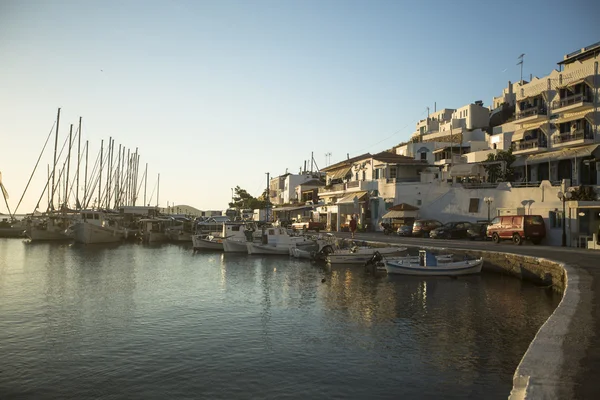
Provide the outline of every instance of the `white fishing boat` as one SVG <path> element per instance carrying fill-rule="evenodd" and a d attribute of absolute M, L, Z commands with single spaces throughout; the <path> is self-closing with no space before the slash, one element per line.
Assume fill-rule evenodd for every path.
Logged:
<path fill-rule="evenodd" d="M 193 251 L 204 250 L 224 251 L 223 242 L 223 238 L 219 236 L 207 235 L 192 235 Z"/>
<path fill-rule="evenodd" d="M 249 241 L 255 242 L 259 242 L 261 239 L 262 232 L 256 228 L 255 223 L 237 222 L 225 222 L 223 225 L 222 238 L 223 236 L 223 248 L 226 253 L 247 253 L 248 251 L 246 243 Z"/>
<path fill-rule="evenodd" d="M 117 214 L 112 214 L 97 210 L 83 210 L 81 213 L 81 220 L 72 225 L 68 231 L 75 242 L 85 244 L 116 243 L 125 239 L 128 235 L 127 230 L 121 226 L 119 220 L 120 216 Z"/>
<path fill-rule="evenodd" d="M 142 242 L 147 243 L 155 243 L 166 242 L 169 238 L 167 234 L 167 228 L 170 224 L 170 220 L 165 218 L 145 218 L 139 220 L 140 232 Z"/>
<path fill-rule="evenodd" d="M 269 255 L 290 255 L 291 248 L 297 247 L 305 249 L 311 249 L 314 251 L 318 250 L 318 245 L 317 241 L 306 236 L 291 236 L 285 228 L 272 226 L 270 227 L 263 227 L 262 230 L 261 241 L 257 243 L 255 242 L 246 242 L 247 250 L 250 255 L 256 254 Z"/>
<path fill-rule="evenodd" d="M 420 250 L 417 260 L 411 258 L 401 259 L 403 258 L 392 259 L 394 258 L 387 259 L 383 254 L 373 256 L 373 260 L 380 263 L 383 263 L 388 274 L 416 275 L 427 276 L 454 276 L 480 273 L 483 265 L 483 258 L 470 260 L 454 261 L 448 258 L 437 257 L 433 254 L 425 250 Z"/>
<path fill-rule="evenodd" d="M 33 216 L 27 221 L 27 225 L 25 231 L 26 236 L 33 242 L 36 241 L 63 241 L 72 239 L 68 234 L 67 230 L 71 225 L 75 218 L 71 215 L 55 212 L 51 212 L 40 216 Z"/>
<path fill-rule="evenodd" d="M 365 246 L 354 246 L 348 249 L 338 249 L 331 245 L 325 245 L 315 256 L 315 260 L 322 261 L 332 264 L 356 264 L 363 265 L 372 258 L 376 251 L 385 256 L 398 256 L 405 252 L 408 248 L 404 247 L 391 246 L 378 248 Z"/>

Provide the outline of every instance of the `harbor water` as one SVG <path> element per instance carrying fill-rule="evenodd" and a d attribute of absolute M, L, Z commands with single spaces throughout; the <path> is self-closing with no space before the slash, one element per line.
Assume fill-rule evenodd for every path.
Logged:
<path fill-rule="evenodd" d="M 29 243 L 20 239 L 0 239 L 0 399 L 67 399 L 179 399 L 332 399 L 465 398 L 506 399 L 512 386 L 512 375 L 533 337 L 560 301 L 560 294 L 510 277 L 487 273 L 461 278 L 371 277 L 359 267 L 338 266 L 320 267 L 304 260 L 219 253 L 194 253 L 189 247 L 166 244 L 154 246 L 127 244 L 115 246 L 84 246 L 50 243 Z"/>

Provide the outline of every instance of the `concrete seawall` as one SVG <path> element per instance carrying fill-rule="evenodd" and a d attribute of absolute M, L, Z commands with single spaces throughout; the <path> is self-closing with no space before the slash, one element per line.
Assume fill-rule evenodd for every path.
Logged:
<path fill-rule="evenodd" d="M 581 377 L 588 373 L 584 364 L 586 356 L 585 350 L 590 347 L 590 338 L 595 336 L 594 328 L 595 322 L 592 313 L 587 310 L 593 302 L 592 277 L 584 268 L 551 259 L 553 254 L 549 251 L 549 258 L 529 255 L 514 254 L 512 249 L 508 252 L 427 246 L 414 247 L 407 243 L 402 244 L 414 249 L 429 249 L 435 251 L 451 253 L 459 257 L 484 258 L 484 271 L 508 274 L 539 285 L 548 286 L 563 294 L 562 300 L 553 313 L 540 328 L 517 367 L 513 379 L 513 387 L 508 399 L 564 399 L 577 398 L 581 393 Z"/>

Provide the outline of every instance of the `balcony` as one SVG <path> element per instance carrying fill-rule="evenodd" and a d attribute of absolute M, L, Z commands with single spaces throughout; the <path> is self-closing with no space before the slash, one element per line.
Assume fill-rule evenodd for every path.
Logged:
<path fill-rule="evenodd" d="M 576 95 L 569 96 L 553 102 L 552 105 L 553 111 L 557 112 L 576 111 L 581 111 L 593 107 L 592 96 L 585 94 L 574 94 Z"/>
<path fill-rule="evenodd" d="M 530 140 L 526 140 L 512 143 L 513 155 L 525 154 L 536 153 L 542 151 L 547 151 L 547 143 L 539 139 L 532 139 Z"/>
<path fill-rule="evenodd" d="M 594 143 L 594 139 L 593 132 L 588 129 L 579 129 L 569 133 L 564 133 L 554 137 L 553 140 L 553 147 L 560 147 L 577 145 L 588 144 Z"/>
<path fill-rule="evenodd" d="M 359 191 L 364 191 L 377 190 L 378 186 L 378 180 L 367 180 L 365 181 L 351 181 L 346 183 L 340 184 L 336 184 L 329 186 L 319 187 L 318 192 L 320 197 L 324 196 L 333 195 L 337 195 L 342 194 L 347 192 L 349 193 Z"/>
<path fill-rule="evenodd" d="M 544 106 L 533 106 L 524 110 L 516 112 L 516 118 L 519 123 L 526 122 L 532 122 L 546 118 L 547 118 L 547 108 Z"/>

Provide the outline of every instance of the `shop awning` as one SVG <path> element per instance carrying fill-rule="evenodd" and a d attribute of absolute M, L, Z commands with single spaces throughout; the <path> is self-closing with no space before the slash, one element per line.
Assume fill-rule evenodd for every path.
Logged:
<path fill-rule="evenodd" d="M 417 215 L 417 211 L 401 211 L 391 210 L 382 216 L 382 218 L 416 218 Z"/>
<path fill-rule="evenodd" d="M 347 195 L 338 200 L 336 204 L 349 204 L 354 203 L 354 198 L 357 197 L 359 202 L 364 201 L 365 198 L 367 193 L 366 191 L 363 191 L 359 192 L 355 192 Z"/>
<path fill-rule="evenodd" d="M 331 176 L 331 180 L 339 179 L 343 179 L 349 173 L 351 169 L 351 166 L 349 166 L 337 170 L 333 172 L 333 173 Z"/>
<path fill-rule="evenodd" d="M 518 141 L 523 140 L 526 130 L 524 129 L 520 129 L 518 130 L 517 130 L 513 133 L 511 141 L 515 142 Z"/>
<path fill-rule="evenodd" d="M 520 167 L 526 165 L 538 164 L 551 161 L 562 160 L 574 158 L 580 158 L 592 156 L 596 151 L 600 145 L 589 145 L 573 148 L 569 148 L 548 152 L 519 157 L 511 165 L 511 167 Z"/>
<path fill-rule="evenodd" d="M 450 177 L 467 177 L 483 175 L 484 174 L 482 166 L 476 163 L 468 163 L 466 164 L 457 164 L 453 165 L 450 169 Z"/>

